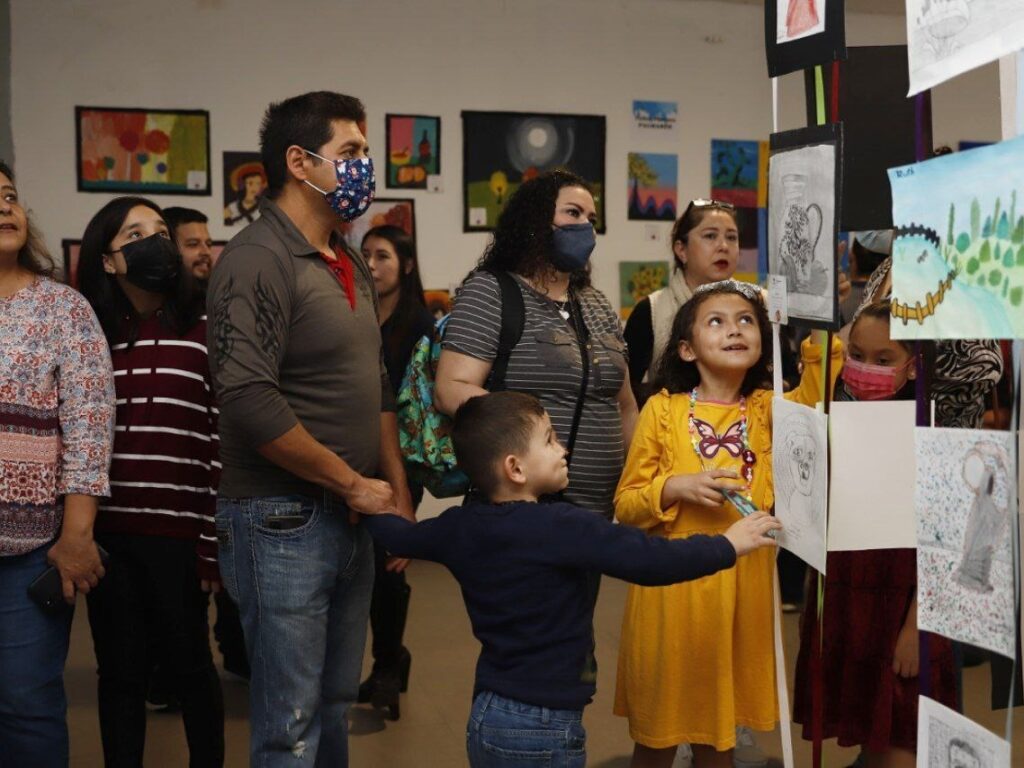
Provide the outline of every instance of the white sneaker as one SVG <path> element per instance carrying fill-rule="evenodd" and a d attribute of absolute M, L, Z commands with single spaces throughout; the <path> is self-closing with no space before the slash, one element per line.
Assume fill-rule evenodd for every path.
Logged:
<path fill-rule="evenodd" d="M 680 744 L 677 749 L 672 768 L 692 768 L 693 764 L 693 754 L 692 747 L 688 744 Z"/>
<path fill-rule="evenodd" d="M 745 726 L 736 726 L 736 746 L 734 752 L 734 768 L 765 768 L 767 764 L 767 755 L 758 747 L 752 730 Z"/>

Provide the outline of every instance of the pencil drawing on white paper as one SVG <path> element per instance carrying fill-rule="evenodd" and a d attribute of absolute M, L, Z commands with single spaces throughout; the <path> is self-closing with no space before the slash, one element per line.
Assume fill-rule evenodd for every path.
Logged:
<path fill-rule="evenodd" d="M 971 720 L 923 695 L 919 700 L 918 748 L 919 754 L 918 765 L 928 768 L 1009 768 L 1011 751 L 1010 744 Z"/>
<path fill-rule="evenodd" d="M 916 430 L 917 478 L 915 496 L 918 536 L 919 626 L 950 638 L 979 645 L 1013 658 L 1015 645 L 1014 577 L 1011 520 L 1017 506 L 1011 433 L 958 429 L 920 429 Z"/>
<path fill-rule="evenodd" d="M 910 96 L 962 73 L 1021 48 L 1024 44 L 1024 0 L 907 0 L 907 31 L 910 74 Z"/>
<path fill-rule="evenodd" d="M 820 572 L 825 573 L 825 545 L 827 502 L 827 417 L 805 406 L 776 397 L 773 406 L 773 476 L 775 488 L 776 514 L 784 526 L 779 538 L 780 545 L 792 552 Z"/>

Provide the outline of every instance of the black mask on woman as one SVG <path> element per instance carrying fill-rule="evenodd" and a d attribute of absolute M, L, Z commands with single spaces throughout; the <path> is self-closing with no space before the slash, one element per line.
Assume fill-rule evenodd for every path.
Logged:
<path fill-rule="evenodd" d="M 141 289 L 157 293 L 170 293 L 178 282 L 181 266 L 181 257 L 175 245 L 171 240 L 160 235 L 154 235 L 127 243 L 120 250 L 125 260 L 127 269 L 125 276 L 126 280 Z"/>

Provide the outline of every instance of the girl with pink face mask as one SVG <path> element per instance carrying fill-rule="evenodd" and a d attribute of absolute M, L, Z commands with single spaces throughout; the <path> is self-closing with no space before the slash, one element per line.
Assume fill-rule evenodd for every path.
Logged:
<path fill-rule="evenodd" d="M 861 746 L 865 768 L 916 765 L 919 652 L 917 617 L 916 552 L 912 549 L 828 552 L 823 624 L 822 672 L 824 680 L 823 737 L 838 739 L 839 746 Z M 847 356 L 835 394 L 835 400 L 914 400 L 917 356 L 911 343 L 890 339 L 890 302 L 878 301 L 864 306 L 851 327 Z M 797 663 L 793 720 L 804 725 L 803 738 L 812 739 L 812 633 L 816 618 L 816 601 L 808 599 L 801 627 L 801 645 Z M 930 679 L 929 696 L 952 708 L 956 706 L 956 684 L 951 641 L 932 633 L 929 637 Z"/>

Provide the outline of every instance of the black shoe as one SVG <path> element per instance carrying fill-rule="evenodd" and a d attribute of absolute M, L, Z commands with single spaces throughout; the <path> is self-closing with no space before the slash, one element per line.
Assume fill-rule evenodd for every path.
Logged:
<path fill-rule="evenodd" d="M 375 666 L 368 678 L 360 685 L 357 698 L 357 703 L 371 703 L 375 709 L 387 709 L 391 720 L 398 720 L 400 716 L 399 694 L 407 691 L 411 664 L 411 655 L 407 648 L 402 647 L 397 665 L 392 667 Z"/>

